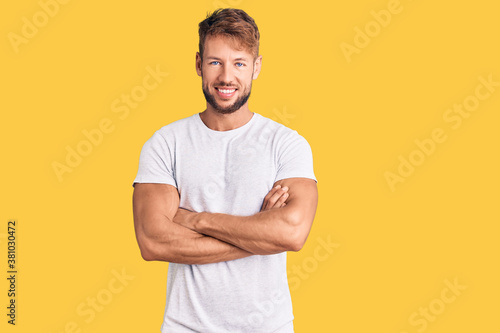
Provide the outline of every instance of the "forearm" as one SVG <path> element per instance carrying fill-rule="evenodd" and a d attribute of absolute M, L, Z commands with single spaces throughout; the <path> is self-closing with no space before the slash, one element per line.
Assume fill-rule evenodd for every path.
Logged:
<path fill-rule="evenodd" d="M 209 236 L 200 235 L 199 237 L 178 239 L 164 243 L 159 242 L 153 245 L 155 247 L 154 251 L 154 260 L 186 264 L 206 264 L 232 260 L 246 257 L 253 254 L 233 245 L 224 242 Z"/>
<path fill-rule="evenodd" d="M 225 242 L 203 235 L 173 221 L 176 217 L 190 221 L 191 212 L 179 208 L 179 196 L 177 188 L 169 184 L 137 183 L 135 187 L 133 198 L 134 226 L 139 247 L 143 258 L 149 261 L 153 260 L 187 264 L 205 264 L 231 260 L 250 256 L 250 253 Z"/>
<path fill-rule="evenodd" d="M 279 189 L 280 184 L 276 185 L 265 197 L 262 209 L 259 213 L 249 216 L 240 216 L 218 213 L 211 213 L 205 212 L 195 213 L 179 207 L 173 221 L 177 224 L 188 228 L 193 231 L 203 234 L 233 245 L 250 253 L 260 255 L 274 254 L 286 251 L 299 251 L 305 243 L 314 219 L 317 203 L 317 190 L 315 181 L 311 179 L 297 178 L 290 178 L 279 182 L 293 185 L 294 190 L 287 197 L 284 192 L 289 186 Z M 281 201 L 275 200 L 279 197 Z"/>
<path fill-rule="evenodd" d="M 163 219 L 160 223 L 156 223 L 154 229 L 138 228 L 137 233 L 138 240 L 142 255 L 145 260 L 152 261 L 161 261 L 186 264 L 202 264 L 213 263 L 243 258 L 253 254 L 226 242 L 204 235 L 172 222 L 167 219 Z"/>
<path fill-rule="evenodd" d="M 210 236 L 252 253 L 261 255 L 278 253 L 286 251 L 293 251 L 298 250 L 299 239 L 303 233 L 302 227 L 291 217 L 292 213 L 287 208 L 289 207 L 263 211 L 251 216 L 238 216 L 216 213 L 198 213 L 191 223 L 192 230 Z"/>

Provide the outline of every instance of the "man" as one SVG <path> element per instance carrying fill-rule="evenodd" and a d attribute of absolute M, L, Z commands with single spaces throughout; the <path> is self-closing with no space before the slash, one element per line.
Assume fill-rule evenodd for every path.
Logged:
<path fill-rule="evenodd" d="M 304 245 L 314 218 L 318 199 L 310 145 L 297 132 L 249 110 L 248 101 L 253 80 L 257 78 L 261 70 L 262 56 L 258 56 L 259 32 L 254 20 L 243 11 L 235 9 L 224 9 L 216 11 L 199 24 L 199 51 L 196 55 L 196 71 L 202 78 L 202 87 L 207 103 L 206 110 L 162 127 L 145 144 L 141 152 L 133 198 L 134 220 L 137 239 L 143 259 L 169 262 L 167 282 L 167 297 L 162 332 L 267 332 L 293 333 L 293 319 L 291 299 L 286 276 L 286 251 L 298 251 Z"/>

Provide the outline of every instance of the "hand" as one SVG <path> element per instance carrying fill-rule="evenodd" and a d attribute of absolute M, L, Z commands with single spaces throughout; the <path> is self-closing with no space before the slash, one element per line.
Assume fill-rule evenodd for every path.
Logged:
<path fill-rule="evenodd" d="M 288 197 L 288 187 L 284 186 L 286 187 L 281 188 L 281 185 L 277 185 L 276 187 L 272 188 L 270 192 L 268 193 L 264 199 L 264 201 L 261 210 L 262 211 L 268 210 L 276 208 L 281 208 L 285 206 L 286 206 L 286 202 L 285 202 Z"/>
<path fill-rule="evenodd" d="M 181 225 L 187 228 L 194 230 L 195 216 L 198 213 L 190 211 L 186 209 L 182 208 L 179 207 L 173 219 L 173 222 Z"/>

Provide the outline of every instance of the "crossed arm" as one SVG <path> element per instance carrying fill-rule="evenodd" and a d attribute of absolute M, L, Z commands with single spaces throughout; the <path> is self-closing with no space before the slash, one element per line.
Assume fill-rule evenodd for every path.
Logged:
<path fill-rule="evenodd" d="M 318 197 L 315 180 L 304 178 L 290 178 L 276 182 L 272 190 L 266 195 L 260 212 L 251 216 L 237 216 L 226 214 L 200 212 L 198 213 L 179 208 L 179 197 L 176 187 L 164 184 L 136 184 L 133 197 L 134 222 L 137 240 L 144 259 L 190 264 L 204 264 L 237 259 L 256 254 L 272 254 L 287 251 L 298 251 L 303 245 L 309 233 L 315 215 Z"/>

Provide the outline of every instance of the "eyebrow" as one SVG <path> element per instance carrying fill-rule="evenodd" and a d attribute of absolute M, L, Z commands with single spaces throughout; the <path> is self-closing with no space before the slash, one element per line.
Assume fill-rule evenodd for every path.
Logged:
<path fill-rule="evenodd" d="M 239 57 L 239 58 L 234 59 L 234 61 L 248 61 L 248 59 L 243 57 Z M 221 61 L 219 60 L 223 60 L 217 57 L 210 56 L 205 59 L 218 60 Z"/>

